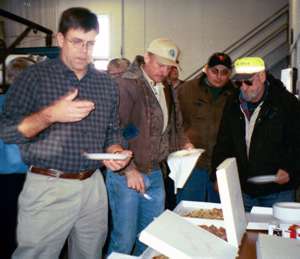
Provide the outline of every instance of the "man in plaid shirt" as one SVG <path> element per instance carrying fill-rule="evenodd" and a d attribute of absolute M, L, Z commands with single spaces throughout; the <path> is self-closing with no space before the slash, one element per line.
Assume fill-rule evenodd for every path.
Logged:
<path fill-rule="evenodd" d="M 84 8 L 71 8 L 63 12 L 60 22 L 57 37 L 58 44 L 61 49 L 60 58 L 43 62 L 33 66 L 19 76 L 10 89 L 6 101 L 0 120 L 1 125 L 0 136 L 7 143 L 20 143 L 22 158 L 30 166 L 24 187 L 19 199 L 19 209 L 17 233 L 18 239 L 18 247 L 14 253 L 13 258 L 31 259 L 36 258 L 58 258 L 61 249 L 65 241 L 69 236 L 69 258 L 100 258 L 102 247 L 105 241 L 107 229 L 107 200 L 106 191 L 102 176 L 98 168 L 102 166 L 98 161 L 88 160 L 83 156 L 81 152 L 98 153 L 104 152 L 113 153 L 124 153 L 128 157 L 124 160 L 104 160 L 103 165 L 112 170 L 119 170 L 126 166 L 131 158 L 132 152 L 122 148 L 118 114 L 118 92 L 114 82 L 106 75 L 94 69 L 91 64 L 92 52 L 96 36 L 99 31 L 99 27 L 96 15 Z"/>

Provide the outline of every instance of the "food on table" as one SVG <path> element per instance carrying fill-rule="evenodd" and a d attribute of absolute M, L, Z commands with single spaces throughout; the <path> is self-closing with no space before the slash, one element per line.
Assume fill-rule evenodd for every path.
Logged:
<path fill-rule="evenodd" d="M 152 257 L 152 259 L 168 259 L 170 258 L 163 255 L 160 255 Z"/>
<path fill-rule="evenodd" d="M 222 220 L 223 218 L 223 216 L 222 209 L 214 208 L 212 209 L 200 209 L 194 210 L 184 215 L 184 216 L 188 217 L 199 218 L 214 219 L 218 219 Z"/>
<path fill-rule="evenodd" d="M 226 231 L 223 227 L 219 227 L 219 228 L 213 225 L 208 226 L 206 225 L 200 225 L 200 227 L 206 230 L 222 239 L 226 241 L 227 241 Z"/>

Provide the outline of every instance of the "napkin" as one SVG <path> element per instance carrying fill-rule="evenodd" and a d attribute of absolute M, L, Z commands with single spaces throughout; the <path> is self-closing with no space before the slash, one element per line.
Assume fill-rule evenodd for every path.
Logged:
<path fill-rule="evenodd" d="M 204 149 L 191 149 L 189 150 L 186 149 L 178 151 L 171 153 L 168 157 L 167 162 L 169 166 L 171 172 L 170 172 L 169 176 L 174 182 L 175 195 L 177 192 L 177 188 L 183 188 L 183 187 L 191 173 L 196 164 L 197 161 L 199 157 L 204 151 Z"/>
<path fill-rule="evenodd" d="M 116 252 L 112 252 L 107 258 L 108 259 L 132 259 L 136 258 L 137 259 L 141 257 L 132 256 L 127 254 L 125 254 Z"/>

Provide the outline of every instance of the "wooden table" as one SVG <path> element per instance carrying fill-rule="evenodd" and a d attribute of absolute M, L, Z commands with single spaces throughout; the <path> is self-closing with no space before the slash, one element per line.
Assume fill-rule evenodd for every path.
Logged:
<path fill-rule="evenodd" d="M 258 236 L 259 233 L 268 233 L 265 231 L 250 231 L 248 230 L 243 237 L 242 241 L 242 245 L 240 247 L 239 252 L 239 256 L 236 258 L 243 259 L 255 259 L 257 258 L 256 253 L 256 243 Z"/>

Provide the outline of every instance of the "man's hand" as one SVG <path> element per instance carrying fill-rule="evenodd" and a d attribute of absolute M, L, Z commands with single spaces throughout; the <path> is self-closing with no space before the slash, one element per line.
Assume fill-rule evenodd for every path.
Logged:
<path fill-rule="evenodd" d="M 275 182 L 279 184 L 284 184 L 289 182 L 290 178 L 289 179 L 289 174 L 284 170 L 282 169 L 280 169 L 277 171 L 276 178 Z"/>
<path fill-rule="evenodd" d="M 130 161 L 132 157 L 132 151 L 128 150 L 121 150 L 123 151 L 119 151 L 118 154 L 124 154 L 128 157 L 124 160 L 103 160 L 103 164 L 109 169 L 113 171 L 117 171 L 122 169 L 127 166 Z"/>
<path fill-rule="evenodd" d="M 90 101 L 84 100 L 80 101 L 78 100 L 76 101 L 74 100 L 78 94 L 78 89 L 75 89 L 59 99 L 49 106 L 24 118 L 18 126 L 18 131 L 24 136 L 28 138 L 32 138 L 56 122 L 74 122 L 79 121 L 86 117 L 95 107 L 94 103 Z"/>
<path fill-rule="evenodd" d="M 47 118 L 51 123 L 60 122 L 62 123 L 67 122 L 76 122 L 81 120 L 88 116 L 95 108 L 95 104 L 93 102 L 86 100 L 74 100 L 78 94 L 78 89 L 74 89 L 66 94 L 66 95 L 62 97 L 47 108 L 45 109 L 44 113 Z"/>
<path fill-rule="evenodd" d="M 188 142 L 184 144 L 183 149 L 185 149 L 189 150 L 194 149 L 194 145 L 190 142 Z"/>
<path fill-rule="evenodd" d="M 143 176 L 137 169 L 134 168 L 126 172 L 125 173 L 127 180 L 127 184 L 128 188 L 130 188 L 142 193 L 145 193 L 145 186 Z"/>
<path fill-rule="evenodd" d="M 215 192 L 219 192 L 218 184 L 217 179 L 213 184 L 213 189 Z"/>

